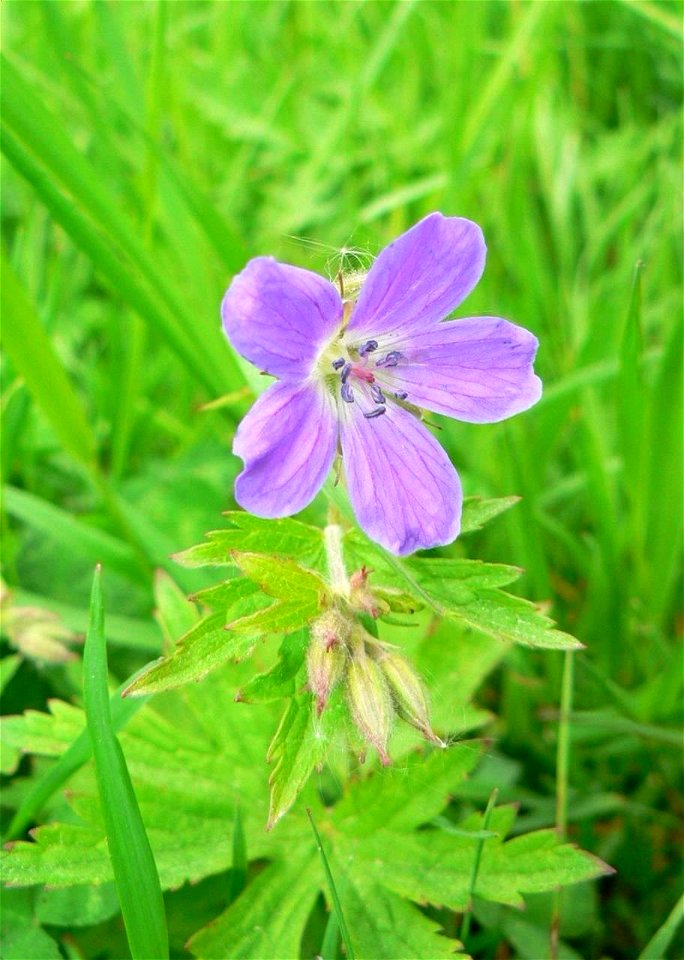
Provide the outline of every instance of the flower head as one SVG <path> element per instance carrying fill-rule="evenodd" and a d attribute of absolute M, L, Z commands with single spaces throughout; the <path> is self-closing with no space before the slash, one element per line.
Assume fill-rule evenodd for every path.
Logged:
<path fill-rule="evenodd" d="M 355 299 L 344 300 L 334 285 L 318 274 L 264 257 L 253 258 L 231 284 L 222 301 L 223 328 L 235 348 L 252 363 L 277 379 L 258 399 L 237 430 L 233 450 L 246 464 L 236 482 L 235 495 L 239 505 L 261 517 L 283 517 L 307 507 L 320 489 L 340 449 L 349 495 L 360 525 L 372 539 L 399 555 L 451 542 L 459 533 L 462 502 L 460 479 L 445 452 L 419 418 L 422 408 L 473 423 L 496 422 L 528 408 L 540 398 L 541 384 L 532 367 L 538 341 L 529 331 L 492 315 L 444 321 L 476 286 L 484 267 L 486 248 L 480 228 L 469 220 L 431 213 L 379 253 Z"/>

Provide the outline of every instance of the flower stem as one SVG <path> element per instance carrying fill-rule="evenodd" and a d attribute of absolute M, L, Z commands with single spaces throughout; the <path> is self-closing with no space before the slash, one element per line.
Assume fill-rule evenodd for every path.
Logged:
<path fill-rule="evenodd" d="M 330 584 L 333 590 L 348 599 L 350 592 L 350 586 L 344 562 L 342 547 L 342 528 L 337 524 L 327 524 L 324 530 L 324 539 Z"/>

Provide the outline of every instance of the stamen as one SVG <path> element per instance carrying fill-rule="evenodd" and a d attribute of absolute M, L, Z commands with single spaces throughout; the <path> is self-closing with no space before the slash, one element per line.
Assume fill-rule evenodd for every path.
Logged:
<path fill-rule="evenodd" d="M 341 388 L 341 395 L 343 400 L 348 403 L 354 403 L 354 398 L 352 388 L 350 383 L 344 382 Z"/>
<path fill-rule="evenodd" d="M 385 396 L 380 388 L 377 384 L 373 383 L 370 387 L 371 396 L 376 404 L 385 404 L 386 402 Z"/>
<path fill-rule="evenodd" d="M 344 358 L 342 357 L 332 361 L 332 366 L 335 370 L 339 370 L 340 368 L 344 366 L 345 362 Z"/>
<path fill-rule="evenodd" d="M 372 339 L 365 342 L 358 350 L 359 356 L 364 357 L 368 354 L 375 351 L 378 346 L 378 342 Z"/>
<path fill-rule="evenodd" d="M 404 391 L 394 392 L 395 397 L 400 400 L 404 400 L 408 397 L 408 393 Z"/>
<path fill-rule="evenodd" d="M 362 414 L 367 419 L 372 419 L 380 416 L 386 413 L 386 409 L 384 406 L 378 406 L 369 411 Z"/>
<path fill-rule="evenodd" d="M 398 351 L 390 351 L 385 357 L 377 361 L 376 362 L 376 367 L 396 367 L 399 361 L 404 356 Z"/>
<path fill-rule="evenodd" d="M 344 385 L 348 379 L 350 372 L 351 374 L 352 367 L 351 363 L 346 362 L 342 369 L 341 376 L 341 380 Z"/>

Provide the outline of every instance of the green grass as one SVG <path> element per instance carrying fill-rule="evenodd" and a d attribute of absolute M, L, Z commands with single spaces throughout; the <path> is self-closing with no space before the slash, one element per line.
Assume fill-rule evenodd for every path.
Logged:
<path fill-rule="evenodd" d="M 672 958 L 679 953 L 671 913 L 678 899 L 676 818 L 680 813 L 677 729 L 681 722 L 681 385 L 681 3 L 672 2 L 198 2 L 13 2 L 3 4 L 3 226 L 3 394 L 4 578 L 43 605 L 87 609 L 93 564 L 105 563 L 108 612 L 151 623 L 154 568 L 163 566 L 186 591 L 206 583 L 168 558 L 218 525 L 239 466 L 229 453 L 232 433 L 249 403 L 250 372 L 221 338 L 217 305 L 231 277 L 250 255 L 266 253 L 322 271 L 342 245 L 373 253 L 430 209 L 472 217 L 482 225 L 489 247 L 488 269 L 465 310 L 506 315 L 537 333 L 545 394 L 538 407 L 510 423 L 482 427 L 444 421 L 441 434 L 471 496 L 522 495 L 522 503 L 469 542 L 470 556 L 524 566 L 523 594 L 550 602 L 555 617 L 588 647 L 575 657 L 571 712 L 562 725 L 568 836 L 618 868 L 580 925 L 564 901 L 569 940 L 582 956 L 634 958 L 665 928 Z M 524 805 L 518 826 L 554 824 L 562 657 L 515 649 L 479 697 L 497 715 L 492 763 L 508 763 L 509 786 Z M 47 696 L 78 694 L 70 669 L 24 664 L 6 688 L 9 710 L 41 705 Z M 117 683 L 144 662 L 133 643 L 111 659 Z M 475 912 L 468 946 L 477 957 L 495 951 Z M 483 783 L 474 804 L 481 811 L 494 784 Z M 214 410 L 200 407 L 225 393 L 229 400 Z"/>

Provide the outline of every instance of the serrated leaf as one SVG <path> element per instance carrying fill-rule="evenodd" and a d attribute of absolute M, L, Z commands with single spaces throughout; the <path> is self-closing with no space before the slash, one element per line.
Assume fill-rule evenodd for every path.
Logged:
<path fill-rule="evenodd" d="M 31 710 L 26 711 L 23 715 L 3 717 L 0 733 L 3 743 L 18 749 L 23 753 L 30 753 L 46 756 L 60 756 L 64 751 L 83 730 L 85 724 L 82 710 L 62 701 L 52 700 L 48 702 L 49 714 Z"/>
<path fill-rule="evenodd" d="M 256 708 L 232 702 L 235 687 L 249 677 L 248 665 L 240 665 L 193 685 L 154 698 L 143 706 L 120 735 L 164 888 L 176 887 L 231 868 L 233 860 L 232 836 L 226 825 L 234 821 L 235 805 L 239 800 L 251 857 L 267 856 L 271 847 L 265 829 L 268 789 L 264 749 L 277 721 L 277 713 L 267 703 Z M 92 768 L 88 763 L 72 780 L 71 804 L 80 816 L 79 823 L 56 823 L 38 827 L 32 832 L 33 842 L 17 842 L 1 853 L 3 878 L 11 885 L 49 884 L 58 887 L 107 882 L 112 876 Z"/>
<path fill-rule="evenodd" d="M 210 566 L 235 566 L 233 551 L 238 550 L 258 553 L 279 554 L 310 566 L 320 566 L 324 559 L 324 547 L 321 529 L 290 518 L 265 520 L 237 510 L 224 514 L 231 525 L 231 529 L 213 531 L 207 534 L 208 542 L 190 548 L 175 555 L 174 559 L 180 564 L 187 567 Z"/>
<path fill-rule="evenodd" d="M 311 842 L 292 850 L 286 860 L 270 864 L 247 887 L 237 900 L 223 913 L 191 938 L 188 946 L 194 955 L 207 960 L 221 960 L 229 956 L 238 960 L 280 960 L 284 957 L 299 957 L 303 930 L 319 891 L 319 882 L 315 848 Z"/>
<path fill-rule="evenodd" d="M 464 499 L 461 525 L 461 535 L 478 530 L 502 513 L 508 510 L 520 501 L 520 497 L 514 496 L 491 499 L 482 499 L 478 497 L 470 497 Z"/>
<path fill-rule="evenodd" d="M 226 610 L 204 618 L 179 640 L 171 656 L 162 658 L 147 665 L 126 688 L 123 696 L 138 696 L 156 693 L 200 680 L 214 670 L 232 660 L 239 660 L 249 655 L 260 634 L 256 632 L 235 633 L 228 631 L 226 621 L 231 612 L 235 615 L 261 602 L 256 585 L 247 580 L 241 579 L 229 582 L 231 587 L 225 596 Z"/>
<path fill-rule="evenodd" d="M 428 957 L 432 960 L 452 960 L 457 955 L 458 942 L 441 934 L 439 924 L 427 917 L 414 906 L 377 883 L 364 882 L 363 874 L 354 871 L 353 879 L 347 878 L 340 883 L 342 905 L 350 927 L 357 960 L 393 960 L 397 958 Z"/>
<path fill-rule="evenodd" d="M 308 601 L 314 598 L 318 601 L 329 594 L 328 586 L 319 575 L 296 564 L 293 560 L 255 553 L 234 551 L 233 555 L 235 562 L 249 579 L 257 583 L 266 594 L 277 599 L 290 602 Z"/>
<path fill-rule="evenodd" d="M 315 767 L 324 762 L 331 740 L 339 726 L 340 717 L 344 715 L 344 709 L 338 697 L 333 697 L 319 718 L 317 714 L 314 696 L 308 692 L 295 697 L 291 700 L 269 749 L 268 760 L 276 763 L 269 779 L 271 798 L 267 828 L 271 829 L 290 808 L 305 785 Z"/>
<path fill-rule="evenodd" d="M 417 583 L 432 596 L 442 602 L 457 603 L 467 603 L 476 596 L 479 589 L 505 586 L 519 579 L 522 572 L 519 568 L 509 565 L 486 563 L 479 561 L 463 559 L 413 559 L 406 563 Z"/>
<path fill-rule="evenodd" d="M 539 611 L 535 605 L 529 601 L 500 591 L 481 590 L 474 601 L 468 604 L 450 609 L 448 613 L 470 626 L 503 641 L 510 641 L 532 648 L 560 650 L 572 650 L 583 649 L 583 644 L 574 637 L 561 631 L 554 629 L 554 622 Z"/>
<path fill-rule="evenodd" d="M 295 677 L 303 666 L 308 640 L 308 631 L 301 630 L 284 638 L 279 650 L 278 661 L 268 672 L 256 675 L 238 691 L 235 698 L 247 703 L 268 702 L 293 695 L 295 691 Z"/>
<path fill-rule="evenodd" d="M 444 750 L 435 749 L 427 756 L 417 752 L 411 755 L 401 764 L 380 773 L 376 771 L 359 782 L 352 783 L 335 808 L 334 820 L 338 827 L 363 837 L 381 827 L 402 832 L 411 830 L 429 821 L 444 809 L 451 794 L 479 760 L 481 749 L 478 744 L 461 743 Z"/>
<path fill-rule="evenodd" d="M 469 903 L 471 870 L 477 841 L 434 831 L 425 831 L 403 836 L 400 844 L 392 831 L 379 830 L 344 849 L 347 855 L 362 860 L 367 874 L 402 896 L 418 902 L 429 902 L 463 911 Z M 610 871 L 600 861 L 568 844 L 562 844 L 555 830 L 544 830 L 503 843 L 498 839 L 485 840 L 475 893 L 481 898 L 511 905 L 523 906 L 523 894 L 547 891 L 572 883 L 595 878 Z"/>
<path fill-rule="evenodd" d="M 277 602 L 266 609 L 230 622 L 227 627 L 236 635 L 253 636 L 272 634 L 286 634 L 296 631 L 307 624 L 320 613 L 320 605 L 317 598 L 309 597 L 308 599 L 294 603 Z"/>

